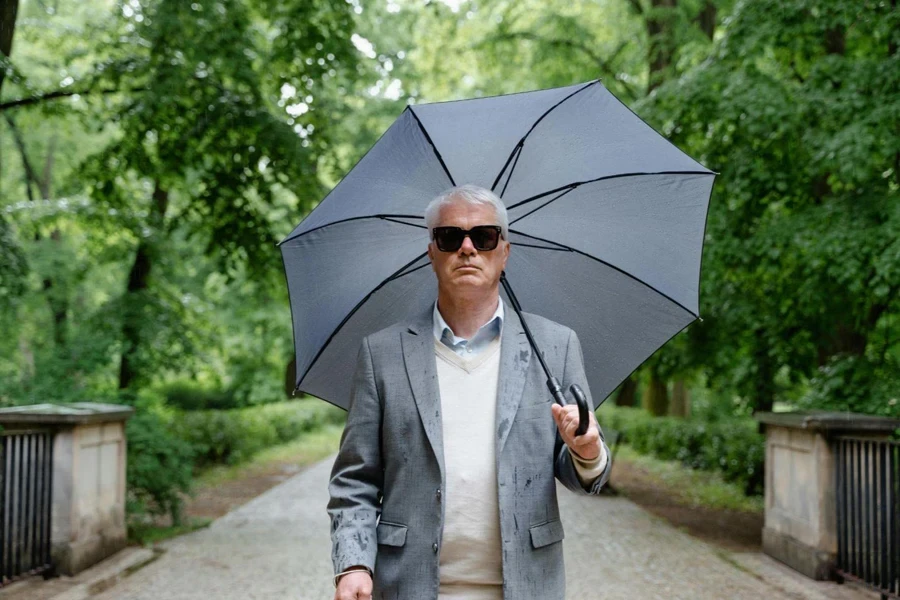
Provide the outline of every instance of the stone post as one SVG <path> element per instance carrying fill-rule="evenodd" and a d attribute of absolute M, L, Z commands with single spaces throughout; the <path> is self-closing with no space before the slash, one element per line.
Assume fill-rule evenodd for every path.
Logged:
<path fill-rule="evenodd" d="M 126 482 L 126 452 L 125 421 L 135 412 L 128 406 L 93 403 L 72 403 L 63 405 L 43 404 L 0 409 L 0 425 L 6 431 L 13 432 L 17 429 L 49 428 L 54 430 L 51 517 L 51 550 L 55 569 L 59 574 L 74 575 L 126 546 L 125 504 Z"/>
<path fill-rule="evenodd" d="M 813 579 L 831 579 L 837 554 L 835 459 L 831 442 L 834 436 L 845 435 L 870 439 L 888 439 L 893 431 L 900 427 L 900 420 L 853 413 L 841 413 L 822 411 L 785 413 L 758 413 L 754 416 L 764 427 L 766 436 L 765 479 L 765 525 L 763 531 L 763 548 L 766 553 Z"/>

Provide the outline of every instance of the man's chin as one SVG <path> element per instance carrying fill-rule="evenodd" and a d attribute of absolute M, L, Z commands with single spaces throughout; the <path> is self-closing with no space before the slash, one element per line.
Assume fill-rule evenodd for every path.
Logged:
<path fill-rule="evenodd" d="M 448 283 L 452 286 L 461 291 L 477 291 L 491 287 L 491 282 L 487 280 L 483 272 L 479 271 L 474 271 L 454 272 Z"/>

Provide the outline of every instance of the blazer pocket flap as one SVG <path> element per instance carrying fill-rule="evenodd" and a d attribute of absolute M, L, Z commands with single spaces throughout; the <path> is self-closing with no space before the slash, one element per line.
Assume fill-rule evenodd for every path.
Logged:
<path fill-rule="evenodd" d="M 405 545 L 407 531 L 407 526 L 403 525 L 385 522 L 379 522 L 376 529 L 377 535 L 377 543 L 383 545 L 400 547 Z"/>
<path fill-rule="evenodd" d="M 564 539 L 564 532 L 561 520 L 554 520 L 542 524 L 536 525 L 530 528 L 531 541 L 534 548 L 539 548 Z"/>

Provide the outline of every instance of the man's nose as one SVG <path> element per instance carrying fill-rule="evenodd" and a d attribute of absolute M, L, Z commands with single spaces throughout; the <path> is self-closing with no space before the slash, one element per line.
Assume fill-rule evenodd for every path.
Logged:
<path fill-rule="evenodd" d="M 467 234 L 464 238 L 461 246 L 459 252 L 465 255 L 475 255 L 477 252 L 470 238 Z"/>

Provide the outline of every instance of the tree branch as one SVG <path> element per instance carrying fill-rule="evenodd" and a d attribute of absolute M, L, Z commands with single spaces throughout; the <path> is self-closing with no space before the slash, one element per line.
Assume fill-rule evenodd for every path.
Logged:
<path fill-rule="evenodd" d="M 77 95 L 106 94 L 110 94 L 124 92 L 140 92 L 147 91 L 149 87 L 139 87 L 126 90 L 113 89 L 101 90 L 74 90 L 66 91 L 60 90 L 36 96 L 0 103 L 0 112 L 10 109 L 31 105 L 50 100 Z"/>
<path fill-rule="evenodd" d="M 610 75 L 622 86 L 631 99 L 637 99 L 636 90 L 626 81 L 617 75 L 610 61 L 604 59 L 585 44 L 567 39 L 547 38 L 532 32 L 510 32 L 491 37 L 495 41 L 512 41 L 521 39 L 543 43 L 553 46 L 565 47 L 583 52 L 597 65 L 600 71 Z M 613 57 L 617 56 L 623 48 L 624 44 L 613 53 Z"/>

